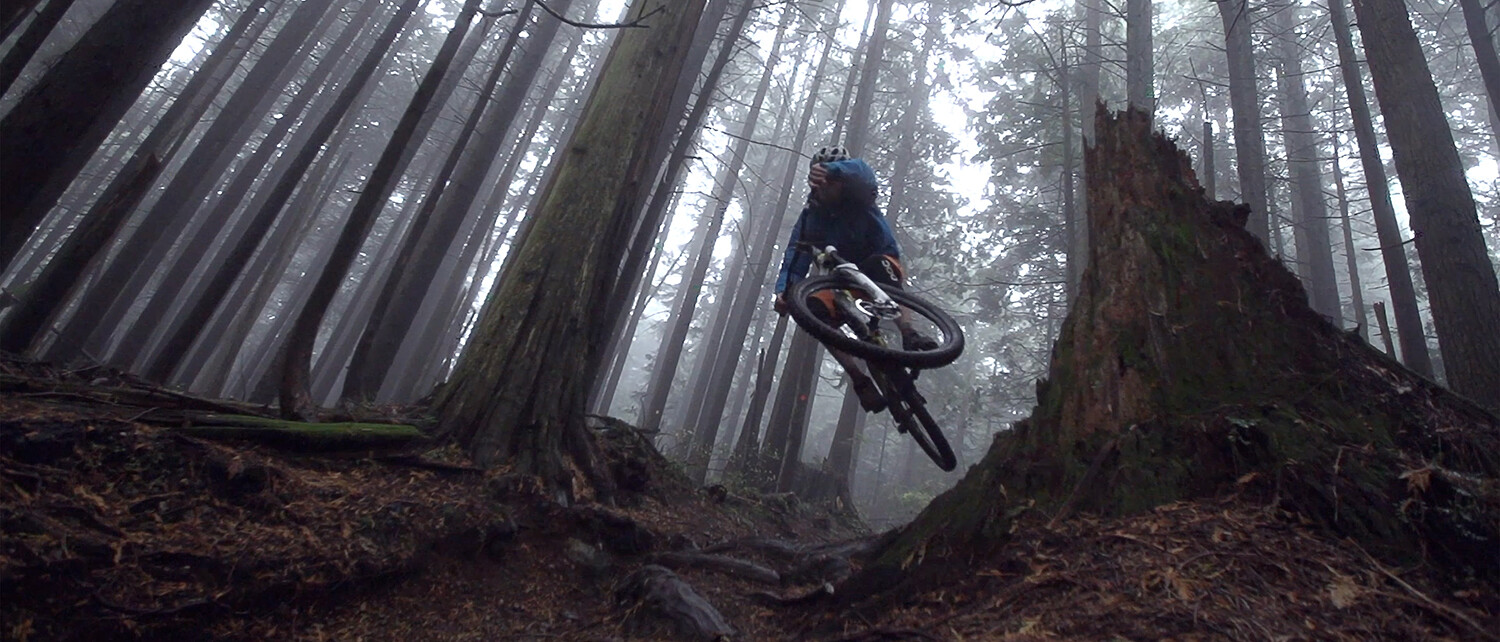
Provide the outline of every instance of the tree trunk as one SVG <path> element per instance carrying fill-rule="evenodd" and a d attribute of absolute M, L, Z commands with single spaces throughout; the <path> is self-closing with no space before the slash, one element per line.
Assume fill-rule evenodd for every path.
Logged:
<path fill-rule="evenodd" d="M 0 9 L 0 41 L 8 38 L 24 22 L 28 15 L 32 14 L 36 8 L 44 0 L 15 0 Z"/>
<path fill-rule="evenodd" d="M 203 288 L 202 295 L 180 315 L 174 330 L 165 340 L 158 356 L 149 363 L 146 375 L 156 381 L 166 381 L 178 364 L 175 356 L 185 354 L 240 275 L 284 208 L 333 133 L 349 112 L 357 98 L 370 90 L 372 78 L 421 0 L 404 0 L 348 81 L 316 123 L 309 123 L 311 131 L 276 184 L 270 187 L 268 200 L 250 217 L 248 228 L 226 251 L 223 263 Z"/>
<path fill-rule="evenodd" d="M 718 232 L 733 197 L 734 188 L 737 184 L 768 93 L 788 25 L 794 12 L 789 4 L 784 11 L 765 64 L 765 69 L 737 138 L 733 143 L 728 162 L 710 201 L 715 209 L 705 247 L 700 253 L 690 282 L 685 284 L 689 289 L 682 308 L 677 313 L 679 322 L 672 332 L 664 354 L 659 352 L 656 367 L 665 370 L 665 382 L 670 384 L 686 340 L 688 325 L 694 314 L 698 297 L 712 256 L 712 246 L 719 236 Z M 697 438 L 688 456 L 688 475 L 700 481 L 705 477 L 707 465 L 719 424 L 715 422 L 702 427 L 703 432 L 693 435 Z M 656 425 L 643 423 L 642 428 L 659 427 L 660 407 L 654 406 L 654 396 L 650 408 L 656 409 Z M 693 427 L 685 425 L 678 428 L 685 436 Z M 665 405 L 666 389 L 661 389 L 661 408 Z M 727 281 L 723 286 L 726 294 L 732 291 Z"/>
<path fill-rule="evenodd" d="M 759 479 L 760 449 L 759 433 L 761 420 L 770 393 L 777 357 L 780 353 L 787 329 L 787 316 L 780 316 L 777 321 L 770 346 L 760 353 L 749 407 L 746 412 L 738 438 L 725 472 L 726 476 L 732 474 Z"/>
<path fill-rule="evenodd" d="M 1500 287 L 1485 242 L 1474 201 L 1433 80 L 1404 3 L 1399 0 L 1363 0 L 1355 4 L 1374 83 L 1401 184 L 1425 279 L 1448 384 L 1453 389 L 1500 413 L 1500 333 L 1494 330 L 1500 315 Z"/>
<path fill-rule="evenodd" d="M 256 0 L 250 4 L 189 81 L 129 159 L 83 216 L 75 233 L 81 243 L 70 249 L 80 262 L 96 264 L 102 261 L 101 254 L 148 192 L 151 185 L 185 139 L 191 127 L 208 107 L 212 98 L 229 78 L 233 69 L 249 50 L 254 36 L 269 20 L 269 14 L 262 21 L 260 9 L 267 0 Z M 55 318 L 87 274 L 87 269 L 50 275 L 58 281 L 37 281 L 28 292 L 37 308 L 32 318 L 38 320 Z M 30 332 L 30 338 L 16 337 L 3 340 L 11 345 L 32 344 L 46 328 L 40 325 L 31 328 L 12 320 L 6 332 Z M 77 355 L 81 340 L 65 344 L 61 341 L 53 345 L 46 356 L 55 361 L 66 362 Z"/>
<path fill-rule="evenodd" d="M 1300 59 L 1302 53 L 1294 27 L 1295 7 L 1286 7 L 1272 14 L 1279 32 L 1279 59 L 1277 81 L 1281 102 L 1282 127 L 1293 194 L 1293 216 L 1299 274 L 1304 275 L 1313 308 L 1329 318 L 1340 317 L 1340 303 L 1337 279 L 1334 271 L 1326 205 L 1323 195 L 1323 179 L 1319 161 L 1320 153 L 1315 135 Z"/>
<path fill-rule="evenodd" d="M 878 0 L 878 4 L 874 27 L 869 38 L 868 47 L 863 53 L 859 83 L 854 99 L 853 111 L 849 118 L 847 148 L 852 156 L 859 157 L 864 155 L 866 143 L 870 133 L 870 120 L 877 81 L 880 77 L 892 16 L 894 0 Z"/>
<path fill-rule="evenodd" d="M 510 462 L 518 472 L 538 475 L 548 487 L 562 492 L 572 486 L 562 460 L 565 451 L 591 479 L 595 491 L 609 500 L 612 482 L 602 475 L 582 419 L 612 320 L 598 314 L 610 295 L 628 238 L 655 170 L 650 158 L 653 145 L 669 119 L 670 101 L 704 7 L 704 0 L 658 4 L 649 29 L 631 29 L 619 34 L 572 138 L 555 162 L 557 169 L 542 192 L 528 232 L 512 252 L 513 271 L 492 294 L 457 369 L 435 404 L 442 423 L 481 466 Z M 630 14 L 643 15 L 653 0 L 636 0 Z"/>
<path fill-rule="evenodd" d="M 1487 23 L 1484 4 L 1479 0 L 1457 0 L 1463 12 L 1467 31 L 1473 47 L 1484 84 L 1488 100 L 1491 105 L 1500 104 L 1500 57 L 1497 53 L 1492 31 Z M 1499 136 L 1500 132 L 1491 132 Z"/>
<path fill-rule="evenodd" d="M 147 351 L 149 339 L 165 326 L 175 325 L 166 317 L 180 298 L 182 311 L 189 311 L 204 297 L 215 299 L 207 311 L 188 323 L 194 328 L 200 328 L 235 278 L 218 276 L 226 270 L 237 276 L 269 227 L 277 210 L 267 213 L 264 206 L 247 208 L 238 218 L 235 213 L 297 122 L 304 122 L 282 156 L 284 160 L 297 159 L 293 164 L 303 161 L 309 146 L 320 149 L 331 129 L 319 140 L 313 130 L 320 129 L 313 124 L 322 115 L 332 114 L 340 95 L 340 83 L 356 61 L 349 56 L 326 56 L 312 71 L 292 98 L 283 106 L 268 132 L 261 138 L 254 151 L 238 165 L 231 180 L 222 190 L 217 204 L 207 212 L 205 220 L 222 224 L 200 226 L 182 245 L 182 250 L 171 264 L 142 311 L 129 326 L 113 352 L 113 362 L 127 367 L 142 360 L 149 363 L 157 360 Z M 331 46 L 330 52 L 351 52 L 357 37 L 369 38 L 372 34 L 363 33 L 376 4 L 365 3 Z M 262 182 L 260 191 L 279 192 L 273 185 L 290 181 L 293 188 L 312 161 L 307 157 L 300 170 L 283 171 L 278 181 Z M 357 91 L 364 86 L 357 73 L 343 85 Z M 221 235 L 223 247 L 216 257 L 209 253 Z M 170 372 L 146 375 L 154 381 L 164 381 Z M 206 275 L 195 288 L 192 283 L 194 275 Z M 391 40 L 376 48 L 382 53 L 392 45 Z M 249 244 L 249 249 L 237 252 L 232 248 Z M 352 94 L 343 106 L 346 111 L 353 102 Z M 374 73 L 372 66 L 365 79 Z M 180 284 L 181 289 L 167 287 Z"/>
<path fill-rule="evenodd" d="M 445 164 L 424 201 L 394 263 L 394 268 L 365 326 L 353 356 L 342 397 L 348 399 L 374 399 L 388 375 L 402 341 L 409 332 L 424 294 L 429 288 L 444 257 L 449 255 L 458 233 L 485 178 L 503 148 L 507 135 L 561 22 L 546 15 L 529 30 L 526 54 L 508 67 L 507 62 L 534 5 L 528 2 L 500 55 Z M 492 96 L 506 67 L 512 72 L 500 96 Z M 553 8 L 561 13 L 567 11 L 572 0 L 565 0 Z"/>
<path fill-rule="evenodd" d="M 1353 46 L 1349 20 L 1342 0 L 1329 0 L 1330 15 L 1339 53 L 1340 65 L 1353 125 L 1385 270 L 1400 349 L 1400 359 L 1408 368 L 1428 378 L 1435 377 L 1416 296 L 1412 272 L 1408 263 L 1401 232 L 1390 196 L 1389 187 L 1355 50 Z"/>
<path fill-rule="evenodd" d="M 0 122 L 0 187 L 0 237 L 0 272 L 8 266 L 52 205 L 154 76 L 161 65 L 211 3 L 207 0 L 160 2 L 153 0 L 119 0 L 26 92 Z"/>
<path fill-rule="evenodd" d="M 1068 54 L 1066 31 L 1060 26 L 1059 80 L 1058 84 L 1062 132 L 1062 153 L 1061 186 L 1063 211 L 1062 215 L 1064 236 L 1066 301 L 1070 304 L 1076 296 L 1083 260 L 1081 247 L 1072 241 L 1078 236 L 1078 228 L 1082 227 L 1078 219 L 1075 203 L 1076 188 L 1074 182 L 1075 169 L 1071 96 L 1072 84 Z"/>
<path fill-rule="evenodd" d="M 25 30 L 14 42 L 0 61 L 0 96 L 8 92 L 22 71 L 73 4 L 73 0 L 50 0 L 33 18 Z"/>
<path fill-rule="evenodd" d="M 1229 68 L 1231 105 L 1233 113 L 1233 129 L 1241 198 L 1252 210 L 1249 231 L 1265 243 L 1271 243 L 1268 190 L 1266 180 L 1266 156 L 1251 32 L 1253 20 L 1247 0 L 1226 0 L 1217 3 L 1226 35 L 1226 54 Z"/>
<path fill-rule="evenodd" d="M 784 227 L 789 202 L 804 164 L 799 154 L 789 154 L 786 159 L 775 205 L 768 210 L 769 216 L 765 224 L 758 229 L 746 267 L 741 277 L 721 346 L 701 410 L 696 416 L 689 416 L 690 425 L 718 424 L 725 419 L 724 413 L 734 373 L 738 368 L 755 307 L 766 305 L 768 301 L 760 295 L 767 287 L 768 277 L 773 274 L 771 264 L 777 240 L 786 234 Z M 830 28 L 798 120 L 798 127 L 790 144 L 790 149 L 801 149 L 805 144 L 824 79 L 835 30 Z M 765 366 L 767 386 L 780 354 L 781 341 L 777 340 Z M 757 431 L 764 406 L 764 399 L 754 410 L 754 422 L 745 424 L 753 433 Z M 835 26 L 844 4 L 843 0 L 828 14 Z"/>
<path fill-rule="evenodd" d="M 1076 510 L 1109 516 L 1139 513 L 1169 502 L 1236 493 L 1274 502 L 1387 558 L 1410 559 L 1426 555 L 1432 562 L 1494 578 L 1500 565 L 1493 543 L 1500 530 L 1493 479 L 1500 473 L 1500 419 L 1404 370 L 1311 310 L 1300 282 L 1243 229 L 1247 207 L 1206 201 L 1192 176 L 1191 161 L 1160 134 L 1151 133 L 1148 116 L 1134 111 L 1117 117 L 1101 114 L 1095 146 L 1087 151 L 1094 259 L 1053 353 L 1050 378 L 1038 383 L 1038 405 L 1032 417 L 997 437 L 989 452 L 956 487 L 937 498 L 848 583 L 846 600 L 902 582 L 938 582 L 970 571 L 965 561 L 1005 543 L 1013 519 L 1029 505 L 1060 517 Z"/>
<path fill-rule="evenodd" d="M 156 267 L 162 264 L 180 236 L 195 224 L 196 207 L 200 205 L 236 156 L 235 152 L 249 140 L 299 66 L 292 62 L 312 49 L 317 34 L 337 21 L 336 14 L 309 2 L 298 7 L 229 97 L 182 163 L 182 168 L 168 182 L 155 203 L 140 218 L 134 232 L 118 245 L 114 255 L 80 299 L 78 309 L 99 311 L 85 317 L 75 315 L 63 326 L 59 341 L 81 346 L 107 347 L 110 335 L 117 329 L 130 310 L 132 297 L 146 290 Z"/>
<path fill-rule="evenodd" d="M 1347 197 L 1341 165 L 1337 133 L 1331 137 L 1333 145 L 1333 175 L 1340 214 L 1341 229 L 1345 251 L 1346 266 L 1351 288 L 1351 313 L 1347 318 L 1352 320 L 1360 337 L 1367 342 L 1371 339 L 1365 314 L 1362 281 L 1359 271 L 1350 218 L 1350 205 Z"/>
<path fill-rule="evenodd" d="M 1152 0 L 1127 0 L 1126 5 L 1126 69 L 1127 99 L 1129 104 L 1150 114 L 1155 112 L 1153 49 L 1153 14 Z"/>
<path fill-rule="evenodd" d="M 332 297 L 346 276 L 377 215 L 396 183 L 395 171 L 407 153 L 407 147 L 413 144 L 413 135 L 428 109 L 480 4 L 480 0 L 467 0 L 459 13 L 455 25 L 423 78 L 368 179 L 345 224 L 328 264 L 317 281 L 308 302 L 296 316 L 297 321 L 284 343 L 279 388 L 282 413 L 292 417 L 309 417 L 313 413 L 308 383 L 312 351 L 318 329 Z"/>
<path fill-rule="evenodd" d="M 652 241 L 659 236 L 669 203 L 675 202 L 678 184 L 686 178 L 682 172 L 703 121 L 714 98 L 724 71 L 736 50 L 734 46 L 722 46 L 719 51 L 703 82 L 696 99 L 666 157 L 666 167 L 657 183 L 634 234 L 620 271 L 621 281 L 614 286 L 605 315 L 616 319 L 615 337 L 625 323 L 624 312 L 632 294 L 639 286 L 638 276 L 644 269 L 644 261 L 649 257 Z M 734 43 L 739 39 L 756 4 L 748 0 L 742 0 L 726 33 L 725 44 Z M 689 55 L 685 70 L 696 69 L 706 58 L 710 40 L 700 34 Z M 696 76 L 696 71 L 680 81 L 670 110 L 673 114 L 686 107 L 689 85 Z M 727 11 L 728 4 L 715 2 L 705 16 L 700 29 L 713 28 Z M 652 152 L 654 160 L 665 143 L 659 140 Z"/>

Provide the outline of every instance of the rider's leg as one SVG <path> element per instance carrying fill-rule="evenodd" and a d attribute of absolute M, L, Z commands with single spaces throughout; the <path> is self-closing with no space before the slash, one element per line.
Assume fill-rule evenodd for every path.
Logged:
<path fill-rule="evenodd" d="M 904 285 L 904 269 L 896 258 L 884 255 L 876 255 L 859 264 L 860 269 L 876 283 L 901 289 Z M 902 336 L 904 350 L 932 350 L 938 347 L 937 342 L 914 328 L 912 324 L 911 314 L 905 306 L 899 306 L 899 315 L 896 320 L 896 325 Z"/>
<path fill-rule="evenodd" d="M 886 402 L 883 396 L 868 375 L 864 372 L 859 359 L 829 346 L 828 351 L 846 372 L 853 388 L 860 401 L 862 408 L 868 412 L 879 412 L 885 409 Z M 820 292 L 809 298 L 809 308 L 822 322 L 836 327 L 842 323 L 837 317 L 831 293 Z"/>

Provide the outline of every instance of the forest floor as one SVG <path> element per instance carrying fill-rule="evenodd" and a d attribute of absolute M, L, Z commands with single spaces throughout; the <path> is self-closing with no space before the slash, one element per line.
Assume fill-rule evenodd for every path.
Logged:
<path fill-rule="evenodd" d="M 578 640 L 667 639 L 671 634 L 657 602 L 634 598 L 631 579 L 648 563 L 671 567 L 718 612 L 737 640 L 1500 639 L 1500 598 L 1492 586 L 1419 568 L 1398 568 L 1378 562 L 1350 543 L 1328 537 L 1289 513 L 1237 497 L 1170 505 L 1126 519 L 1022 515 L 1008 545 L 985 556 L 951 560 L 945 581 L 907 587 L 852 604 L 841 597 L 862 556 L 880 541 L 849 509 L 804 504 L 792 496 L 697 488 L 635 431 L 614 421 L 595 422 L 596 434 L 616 471 L 635 481 L 616 507 L 557 505 L 523 477 L 473 468 L 450 449 L 308 452 L 301 448 L 207 439 L 183 429 L 201 412 L 270 414 L 262 407 L 182 396 L 104 369 L 70 370 L 0 357 L 0 639 Z M 417 410 L 383 407 L 351 420 L 424 423 Z"/>

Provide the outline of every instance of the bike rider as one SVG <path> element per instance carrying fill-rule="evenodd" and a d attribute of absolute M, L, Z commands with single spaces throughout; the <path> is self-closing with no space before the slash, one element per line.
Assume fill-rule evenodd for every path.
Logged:
<path fill-rule="evenodd" d="M 832 245 L 845 260 L 853 263 L 872 280 L 885 286 L 901 288 L 905 274 L 900 262 L 900 248 L 881 210 L 876 206 L 877 178 L 865 160 L 850 157 L 844 147 L 823 147 L 812 156 L 808 177 L 811 193 L 792 230 L 775 289 L 775 311 L 786 315 L 785 289 L 807 276 L 813 257 L 800 243 L 808 243 L 820 248 Z M 863 408 L 869 412 L 878 412 L 886 408 L 886 401 L 867 374 L 860 368 L 858 359 L 830 347 L 829 352 L 846 371 Z M 910 351 L 936 349 L 937 342 L 912 328 L 905 309 L 897 321 L 903 340 L 903 349 Z M 819 292 L 818 305 L 809 300 L 811 310 L 831 325 L 839 324 L 831 293 Z"/>

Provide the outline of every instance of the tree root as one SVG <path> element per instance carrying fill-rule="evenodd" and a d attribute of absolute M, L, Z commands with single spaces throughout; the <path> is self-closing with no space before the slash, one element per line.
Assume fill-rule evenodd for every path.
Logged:
<path fill-rule="evenodd" d="M 721 555 L 689 552 L 667 552 L 655 555 L 651 558 L 652 562 L 672 569 L 695 568 L 717 572 L 734 577 L 764 584 L 779 585 L 783 582 L 783 577 L 775 570 L 748 561 Z"/>
<path fill-rule="evenodd" d="M 615 589 L 616 603 L 627 611 L 623 624 L 626 631 L 631 635 L 660 639 L 670 634 L 688 640 L 717 640 L 736 633 L 718 610 L 671 570 L 659 565 L 647 565 L 626 576 Z"/>

